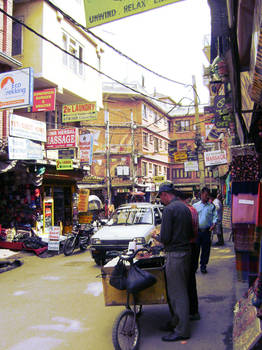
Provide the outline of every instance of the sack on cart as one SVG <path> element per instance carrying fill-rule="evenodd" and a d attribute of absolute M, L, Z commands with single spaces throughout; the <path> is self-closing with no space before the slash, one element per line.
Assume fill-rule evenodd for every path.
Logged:
<path fill-rule="evenodd" d="M 149 272 L 141 269 L 134 263 L 135 264 L 132 264 L 129 270 L 126 282 L 126 288 L 128 293 L 136 293 L 150 287 L 155 284 L 157 280 L 155 276 Z"/>
<path fill-rule="evenodd" d="M 112 272 L 109 280 L 109 284 L 115 288 L 119 290 L 126 290 L 127 273 L 127 269 L 125 264 L 121 257 L 115 266 Z"/>

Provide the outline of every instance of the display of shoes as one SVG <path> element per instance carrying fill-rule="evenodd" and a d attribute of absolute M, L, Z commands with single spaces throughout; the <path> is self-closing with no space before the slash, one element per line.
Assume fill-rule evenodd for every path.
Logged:
<path fill-rule="evenodd" d="M 200 314 L 198 313 L 194 313 L 196 314 L 190 314 L 189 318 L 191 322 L 192 321 L 196 321 L 201 319 Z"/>
<path fill-rule="evenodd" d="M 162 341 L 172 342 L 173 341 L 181 341 L 189 339 L 189 337 L 185 337 L 180 335 L 175 332 L 174 332 L 172 333 L 171 333 L 167 335 L 162 337 Z"/>

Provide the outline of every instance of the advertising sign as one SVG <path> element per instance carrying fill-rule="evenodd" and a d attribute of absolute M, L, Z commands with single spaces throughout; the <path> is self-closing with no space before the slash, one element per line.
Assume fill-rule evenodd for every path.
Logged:
<path fill-rule="evenodd" d="M 185 162 L 184 165 L 184 170 L 187 172 L 194 171 L 198 171 L 199 169 L 198 165 L 198 161 L 187 161 L 189 162 Z"/>
<path fill-rule="evenodd" d="M 126 17 L 146 11 L 159 7 L 177 2 L 182 0 L 148 0 L 136 1 L 130 2 L 130 0 L 123 0 L 119 1 L 111 0 L 84 0 L 86 17 L 86 27 L 90 28 L 109 22 L 125 17 Z"/>
<path fill-rule="evenodd" d="M 90 120 L 97 119 L 96 102 L 89 102 L 87 103 L 79 104 L 63 105 L 62 110 L 62 122 L 72 122 L 85 121 Z"/>
<path fill-rule="evenodd" d="M 48 89 L 36 91 L 34 91 L 33 98 L 33 103 L 32 112 L 47 111 L 54 111 L 55 109 L 56 90 L 57 89 L 53 88 L 52 89 Z"/>
<path fill-rule="evenodd" d="M 14 114 L 10 114 L 9 118 L 10 122 L 10 136 L 15 136 L 43 142 L 46 142 L 46 124 L 43 122 L 36 120 L 24 117 Z"/>
<path fill-rule="evenodd" d="M 81 212 L 87 212 L 88 210 L 88 203 L 90 191 L 89 189 L 81 189 L 79 190 L 78 207 L 78 211 Z"/>
<path fill-rule="evenodd" d="M 43 159 L 43 156 L 42 145 L 36 142 L 27 139 L 14 137 L 8 137 L 8 149 L 9 159 L 15 159 L 34 160 L 38 160 Z"/>
<path fill-rule="evenodd" d="M 25 68 L 18 70 L 12 71 L 0 74 L 0 109 L 12 108 L 12 109 L 25 107 L 32 106 L 33 102 L 33 68 Z"/>
<path fill-rule="evenodd" d="M 56 169 L 59 170 L 72 170 L 73 168 L 73 160 L 71 159 L 60 159 L 56 160 Z"/>
<path fill-rule="evenodd" d="M 93 135 L 88 133 L 85 133 L 80 135 L 79 140 L 80 161 L 82 165 L 86 164 L 87 165 L 92 165 L 93 146 Z"/>
<path fill-rule="evenodd" d="M 77 147 L 77 145 L 78 129 L 74 128 L 68 128 L 64 129 L 54 129 L 48 130 L 47 135 L 47 141 L 46 145 L 45 145 L 47 149 L 68 148 L 73 147 Z"/>
<path fill-rule="evenodd" d="M 165 176 L 154 176 L 153 178 L 153 182 L 156 183 L 161 183 L 165 181 L 166 181 L 166 180 Z"/>
<path fill-rule="evenodd" d="M 174 160 L 178 162 L 182 162 L 187 160 L 187 152 L 175 152 L 174 155 Z"/>
<path fill-rule="evenodd" d="M 60 226 L 52 226 L 50 231 L 49 233 L 48 246 L 48 250 L 57 251 L 59 251 L 60 239 Z"/>
<path fill-rule="evenodd" d="M 58 149 L 58 159 L 72 159 L 76 158 L 75 155 L 75 149 L 71 148 L 73 149 Z"/>
<path fill-rule="evenodd" d="M 226 151 L 225 151 L 217 150 L 219 151 L 204 152 L 205 165 L 208 166 L 223 164 L 226 164 L 227 162 L 227 158 Z"/>

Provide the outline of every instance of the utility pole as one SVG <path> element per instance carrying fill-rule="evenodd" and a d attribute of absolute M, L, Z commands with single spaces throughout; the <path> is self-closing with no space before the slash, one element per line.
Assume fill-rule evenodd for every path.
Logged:
<path fill-rule="evenodd" d="M 110 154 L 109 129 L 109 112 L 106 106 L 105 110 L 104 119 L 106 128 L 105 131 L 106 149 L 106 172 L 107 186 L 108 204 L 111 204 L 111 185 L 110 166 Z"/>
<path fill-rule="evenodd" d="M 204 187 L 205 183 L 205 174 L 204 157 L 204 153 L 203 155 L 204 150 L 202 142 L 201 133 L 201 129 L 199 121 L 199 116 L 198 99 L 196 85 L 195 77 L 193 74 L 192 78 L 193 88 L 194 97 L 195 117 L 196 133 L 196 137 L 195 137 L 197 149 L 198 163 L 200 178 L 200 189 Z"/>

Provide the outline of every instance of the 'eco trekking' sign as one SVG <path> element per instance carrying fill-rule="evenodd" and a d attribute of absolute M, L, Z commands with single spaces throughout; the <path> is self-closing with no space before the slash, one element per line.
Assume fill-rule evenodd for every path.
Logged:
<path fill-rule="evenodd" d="M 86 27 L 90 28 L 109 22 L 136 14 L 169 4 L 177 2 L 182 0 L 139 0 L 141 1 L 133 0 L 134 1 L 126 0 L 84 0 L 86 17 Z"/>

